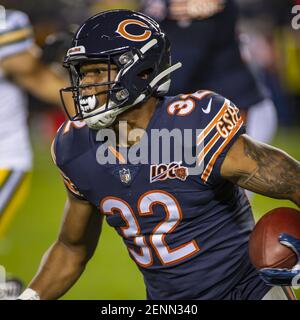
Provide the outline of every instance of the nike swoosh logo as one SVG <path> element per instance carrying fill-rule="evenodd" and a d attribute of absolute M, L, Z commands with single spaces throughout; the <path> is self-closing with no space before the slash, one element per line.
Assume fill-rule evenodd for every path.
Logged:
<path fill-rule="evenodd" d="M 202 107 L 202 111 L 207 114 L 209 114 L 211 110 L 212 98 L 211 98 L 206 108 L 204 110 Z"/>

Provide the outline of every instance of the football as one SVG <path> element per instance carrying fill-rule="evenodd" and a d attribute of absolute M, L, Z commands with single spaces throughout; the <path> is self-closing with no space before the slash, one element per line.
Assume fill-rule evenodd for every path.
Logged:
<path fill-rule="evenodd" d="M 278 239 L 280 233 L 287 233 L 295 237 L 300 239 L 300 211 L 295 209 L 282 207 L 271 210 L 262 217 L 255 226 L 251 234 L 249 241 L 249 254 L 252 264 L 257 268 L 292 268 L 297 262 L 297 256 L 291 249 L 281 244 Z"/>

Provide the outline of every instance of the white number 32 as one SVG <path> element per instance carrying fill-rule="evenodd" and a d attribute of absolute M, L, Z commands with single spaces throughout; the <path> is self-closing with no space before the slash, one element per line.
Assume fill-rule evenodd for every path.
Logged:
<path fill-rule="evenodd" d="M 169 265 L 185 259 L 195 254 L 199 249 L 197 243 L 193 240 L 172 249 L 167 244 L 165 239 L 166 235 L 171 233 L 179 224 L 182 219 L 182 214 L 181 209 L 176 199 L 170 194 L 164 191 L 158 190 L 153 190 L 143 194 L 139 199 L 137 204 L 139 217 L 146 217 L 154 214 L 153 207 L 157 205 L 163 206 L 166 215 L 164 220 L 155 226 L 149 238 L 151 248 L 147 243 L 144 235 L 142 235 L 139 224 L 133 211 L 129 204 L 125 201 L 119 198 L 113 197 L 106 197 L 101 201 L 100 208 L 104 214 L 112 215 L 118 212 L 126 223 L 126 227 L 120 227 L 124 237 L 134 239 L 134 243 L 140 250 L 128 249 L 136 262 L 143 267 L 150 267 L 153 263 L 153 250 L 163 265 Z"/>

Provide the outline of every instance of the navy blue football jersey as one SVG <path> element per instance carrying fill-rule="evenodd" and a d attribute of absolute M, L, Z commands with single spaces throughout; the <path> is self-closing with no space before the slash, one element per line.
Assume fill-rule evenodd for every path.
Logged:
<path fill-rule="evenodd" d="M 67 189 L 77 197 L 88 201 L 99 209 L 99 213 L 106 216 L 107 223 L 115 229 L 123 239 L 129 254 L 143 274 L 146 286 L 148 299 L 224 299 L 236 297 L 235 289 L 247 278 L 252 279 L 248 291 L 244 288 L 240 298 L 261 298 L 269 289 L 259 278 L 249 261 L 247 246 L 249 235 L 254 225 L 253 215 L 248 201 L 243 190 L 236 185 L 222 178 L 220 170 L 223 161 L 230 147 L 244 131 L 243 123 L 236 106 L 224 97 L 209 91 L 199 91 L 192 94 L 160 98 L 155 111 L 141 140 L 134 149 L 117 147 L 111 144 L 111 140 L 100 139 L 101 131 L 90 130 L 83 122 L 66 122 L 59 130 L 53 144 L 53 157 L 63 175 Z M 185 157 L 179 159 L 171 143 L 170 159 L 166 160 L 157 155 L 168 149 L 166 141 L 158 143 L 158 147 L 154 145 L 154 135 L 163 130 L 185 134 L 189 130 L 192 143 L 188 147 L 194 155 L 195 163 L 188 163 Z M 149 151 L 147 160 L 136 164 L 128 154 L 135 152 L 138 157 L 145 150 Z M 115 163 L 100 163 L 104 156 L 115 160 Z M 186 150 L 184 142 L 179 149 Z M 152 139 L 144 140 L 148 136 Z"/>

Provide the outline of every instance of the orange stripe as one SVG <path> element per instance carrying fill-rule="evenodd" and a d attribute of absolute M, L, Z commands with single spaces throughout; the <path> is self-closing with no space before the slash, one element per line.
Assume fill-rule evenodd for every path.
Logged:
<path fill-rule="evenodd" d="M 220 137 L 221 137 L 219 133 L 220 132 L 216 132 L 216 133 L 206 146 L 202 149 L 197 158 L 198 167 L 202 161 L 203 160 L 205 156 L 215 144 Z"/>
<path fill-rule="evenodd" d="M 77 188 L 73 182 L 65 175 L 63 171 L 59 169 L 60 172 L 63 178 L 65 185 L 71 193 L 73 193 L 81 197 L 83 197 L 83 196 L 77 189 Z"/>
<path fill-rule="evenodd" d="M 199 145 L 202 141 L 209 133 L 215 126 L 219 120 L 220 120 L 227 110 L 228 108 L 229 102 L 226 98 L 222 107 L 217 114 L 213 119 L 199 135 L 197 138 L 197 145 Z"/>
<path fill-rule="evenodd" d="M 241 127 L 243 123 L 242 119 L 241 119 L 237 122 L 236 126 L 231 132 L 227 138 L 226 138 L 218 149 L 212 157 L 208 164 L 207 165 L 201 177 L 201 179 L 205 182 L 207 182 L 213 168 L 213 166 L 215 163 L 215 162 L 220 154 L 231 140 L 232 138 L 237 132 Z"/>
<path fill-rule="evenodd" d="M 109 149 L 113 154 L 120 162 L 121 163 L 125 164 L 126 162 L 126 161 L 122 154 L 117 151 L 114 147 L 110 146 L 108 147 Z"/>
<path fill-rule="evenodd" d="M 69 131 L 72 123 L 69 119 L 65 124 L 63 132 L 63 135 L 69 132 Z M 63 123 L 62 125 L 64 125 Z"/>

